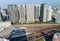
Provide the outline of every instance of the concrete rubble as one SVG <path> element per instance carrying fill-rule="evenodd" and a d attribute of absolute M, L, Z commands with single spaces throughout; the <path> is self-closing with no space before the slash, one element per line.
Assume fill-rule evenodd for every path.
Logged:
<path fill-rule="evenodd" d="M 0 38 L 0 41 L 9 41 L 9 40 L 4 38 Z"/>
<path fill-rule="evenodd" d="M 11 24 L 11 22 L 1 22 L 0 25 L 0 38 L 8 38 L 11 32 L 14 28 Z"/>
<path fill-rule="evenodd" d="M 53 37 L 53 41 L 60 41 L 60 33 L 55 33 Z"/>

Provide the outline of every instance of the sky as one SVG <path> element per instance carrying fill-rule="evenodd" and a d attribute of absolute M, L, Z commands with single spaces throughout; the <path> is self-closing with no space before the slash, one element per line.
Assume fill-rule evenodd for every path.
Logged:
<path fill-rule="evenodd" d="M 40 3 L 48 4 L 56 6 L 59 6 L 60 4 L 60 0 L 0 0 L 0 7 L 3 8 L 7 7 L 9 3 L 10 4 L 42 4 Z"/>

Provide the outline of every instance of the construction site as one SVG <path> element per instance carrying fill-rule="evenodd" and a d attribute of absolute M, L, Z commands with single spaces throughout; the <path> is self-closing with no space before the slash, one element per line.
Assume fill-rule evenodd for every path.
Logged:
<path fill-rule="evenodd" d="M 43 37 L 52 35 L 60 30 L 60 24 L 30 24 L 18 25 L 13 25 L 9 22 L 5 22 L 7 23 L 4 22 L 2 23 L 0 23 L 0 38 L 1 38 L 5 39 L 3 38 L 8 39 L 10 40 L 8 41 L 16 41 L 14 40 L 19 41 L 35 41 L 41 38 L 46 39 Z M 1 40 L 2 39 L 0 39 L 0 40 Z"/>

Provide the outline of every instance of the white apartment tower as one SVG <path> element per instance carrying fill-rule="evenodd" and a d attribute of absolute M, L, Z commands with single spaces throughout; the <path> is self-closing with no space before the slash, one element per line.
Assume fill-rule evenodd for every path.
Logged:
<path fill-rule="evenodd" d="M 41 4 L 35 4 L 35 12 L 34 17 L 35 15 L 35 21 L 39 21 L 40 14 Z"/>
<path fill-rule="evenodd" d="M 18 10 L 18 6 L 16 5 L 8 5 L 8 9 L 10 21 L 14 23 L 18 21 L 19 21 L 19 17 Z"/>
<path fill-rule="evenodd" d="M 1 12 L 0 14 L 0 23 L 2 21 Z"/>
<path fill-rule="evenodd" d="M 57 11 L 56 17 L 56 21 L 54 22 L 59 23 L 60 23 L 60 11 Z"/>
<path fill-rule="evenodd" d="M 0 9 L 0 23 L 2 20 L 1 8 Z"/>
<path fill-rule="evenodd" d="M 52 6 L 50 4 L 48 8 L 47 20 L 47 21 L 51 21 L 52 19 L 52 12 L 53 14 Z"/>
<path fill-rule="evenodd" d="M 26 4 L 26 11 L 27 15 L 26 13 L 27 17 L 27 23 L 36 21 L 34 19 L 34 4 Z"/>
<path fill-rule="evenodd" d="M 25 22 L 25 5 L 21 4 L 19 5 L 18 5 L 19 17 L 19 22 Z"/>
<path fill-rule="evenodd" d="M 41 4 L 41 10 L 40 17 L 40 21 L 43 22 L 51 21 L 52 19 L 52 10 L 51 6 L 50 6 L 47 4 Z"/>

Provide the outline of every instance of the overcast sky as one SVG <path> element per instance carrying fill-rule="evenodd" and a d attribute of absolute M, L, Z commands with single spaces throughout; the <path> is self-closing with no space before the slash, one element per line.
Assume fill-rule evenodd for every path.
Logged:
<path fill-rule="evenodd" d="M 0 7 L 5 8 L 3 7 L 7 7 L 8 4 L 37 4 L 44 3 L 53 5 L 57 6 L 55 5 L 60 5 L 60 0 L 0 0 Z"/>

